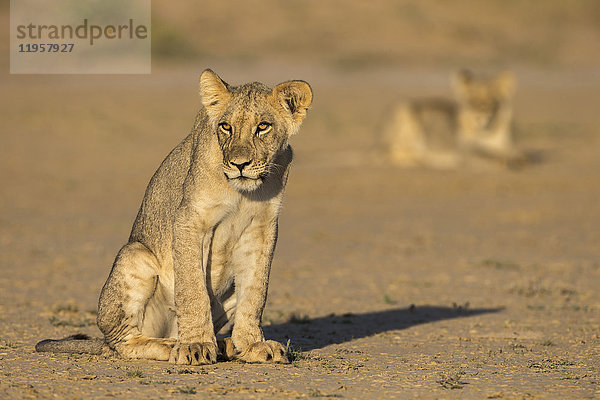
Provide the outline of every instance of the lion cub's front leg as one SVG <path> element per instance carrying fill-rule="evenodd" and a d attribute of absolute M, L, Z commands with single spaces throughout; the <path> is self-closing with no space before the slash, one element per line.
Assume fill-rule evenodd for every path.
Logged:
<path fill-rule="evenodd" d="M 178 328 L 178 340 L 171 352 L 169 361 L 178 364 L 189 364 L 194 365 L 211 364 L 217 362 L 217 345 L 212 321 L 210 300 L 206 284 L 206 266 L 212 231 L 207 225 L 197 220 L 197 213 L 187 207 L 182 207 L 177 211 L 173 231 L 173 249 L 174 271 L 175 300 Z"/>
<path fill-rule="evenodd" d="M 277 342 L 270 340 L 265 341 L 261 327 L 261 319 L 266 300 L 271 262 L 276 240 L 277 230 L 277 221 L 272 219 L 265 222 L 253 222 L 240 239 L 233 254 L 237 303 L 232 334 L 232 341 L 238 353 L 237 358 L 246 362 L 269 362 L 288 363 L 284 346 Z"/>

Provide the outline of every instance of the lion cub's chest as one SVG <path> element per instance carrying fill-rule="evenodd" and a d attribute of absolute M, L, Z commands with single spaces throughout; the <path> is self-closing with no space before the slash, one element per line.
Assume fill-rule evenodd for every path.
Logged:
<path fill-rule="evenodd" d="M 253 251 L 253 234 L 257 228 L 253 226 L 256 219 L 261 219 L 261 209 L 260 205 L 241 202 L 230 210 L 224 218 L 214 226 L 208 249 L 208 261 L 206 266 L 207 284 L 212 295 L 218 297 L 231 287 L 236 270 L 240 268 L 246 256 Z"/>

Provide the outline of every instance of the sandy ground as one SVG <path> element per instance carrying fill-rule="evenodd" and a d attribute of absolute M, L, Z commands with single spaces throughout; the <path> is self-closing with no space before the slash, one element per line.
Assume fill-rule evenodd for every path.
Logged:
<path fill-rule="evenodd" d="M 0 398 L 321 398 L 600 398 L 600 181 L 599 132 L 600 76 L 594 71 L 516 70 L 521 82 L 516 103 L 519 145 L 542 153 L 542 163 L 514 172 L 494 166 L 456 171 L 405 170 L 363 161 L 359 157 L 377 142 L 377 127 L 385 110 L 394 99 L 417 93 L 447 93 L 447 71 L 389 70 L 339 74 L 308 67 L 257 66 L 252 70 L 225 65 L 210 66 L 234 84 L 257 78 L 271 84 L 290 78 L 303 78 L 312 83 L 316 99 L 301 133 L 293 140 L 296 156 L 280 221 L 280 238 L 273 265 L 268 304 L 264 316 L 266 336 L 290 344 L 294 361 L 288 365 L 254 365 L 231 362 L 201 367 L 181 367 L 162 362 L 105 359 L 97 356 L 37 354 L 32 347 L 39 339 L 63 337 L 78 331 L 100 336 L 94 324 L 97 298 L 117 250 L 125 242 L 148 180 L 167 152 L 189 132 L 198 102 L 195 91 L 199 69 L 157 70 L 149 77 L 2 77 L 0 179 Z"/>

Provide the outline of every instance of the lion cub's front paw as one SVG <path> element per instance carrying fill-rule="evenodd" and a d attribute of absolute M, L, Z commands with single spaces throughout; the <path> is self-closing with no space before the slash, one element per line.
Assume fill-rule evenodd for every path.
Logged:
<path fill-rule="evenodd" d="M 218 356 L 218 361 L 230 361 L 236 359 L 237 353 L 231 337 L 227 337 L 225 338 L 217 338 Z"/>
<path fill-rule="evenodd" d="M 182 343 L 178 342 L 172 349 L 170 354 L 169 361 L 170 363 L 192 365 L 199 365 L 212 364 L 217 361 L 217 348 L 214 343 L 210 342 L 200 343 Z"/>
<path fill-rule="evenodd" d="M 246 350 L 239 354 L 237 358 L 248 363 L 289 363 L 284 346 L 275 341 L 269 340 L 267 341 L 252 343 Z"/>

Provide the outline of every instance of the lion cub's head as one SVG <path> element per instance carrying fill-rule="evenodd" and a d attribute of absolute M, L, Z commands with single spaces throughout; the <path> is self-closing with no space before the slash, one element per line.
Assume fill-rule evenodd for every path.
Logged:
<path fill-rule="evenodd" d="M 272 89 L 260 83 L 251 83 L 234 87 L 227 84 L 212 71 L 207 69 L 202 74 L 200 80 L 200 96 L 208 115 L 210 128 L 217 137 L 222 153 L 222 165 L 225 176 L 234 187 L 241 191 L 251 191 L 259 187 L 272 168 L 275 168 L 274 159 L 279 152 L 287 147 L 289 137 L 297 131 L 312 101 L 312 92 L 310 87 L 305 81 L 292 81 L 281 83 Z"/>
<path fill-rule="evenodd" d="M 461 128 L 476 132 L 483 132 L 491 127 L 499 110 L 502 106 L 512 102 L 515 91 L 516 84 L 514 76 L 510 71 L 505 71 L 491 77 L 479 76 L 467 70 L 461 70 L 453 78 L 453 86 L 456 97 L 460 105 L 461 117 L 461 124 L 467 124 Z"/>

